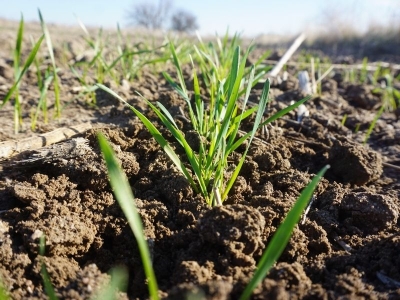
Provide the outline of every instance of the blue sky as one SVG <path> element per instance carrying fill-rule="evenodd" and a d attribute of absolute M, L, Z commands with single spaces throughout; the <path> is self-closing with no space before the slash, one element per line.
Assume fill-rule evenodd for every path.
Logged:
<path fill-rule="evenodd" d="M 333 19 L 342 21 L 361 30 L 365 30 L 369 24 L 380 24 L 384 25 L 393 24 L 393 20 L 400 20 L 400 0 L 304 0 L 300 1 L 294 0 L 266 0 L 262 1 L 250 0 L 243 1 L 235 0 L 172 0 L 174 8 L 180 8 L 190 11 L 196 15 L 200 27 L 199 31 L 203 34 L 223 33 L 229 25 L 230 32 L 239 32 L 245 35 L 252 36 L 264 33 L 289 34 L 295 34 L 305 29 L 320 28 L 328 24 L 332 24 Z M 147 0 L 122 0 L 118 1 L 94 0 L 80 0 L 58 1 L 40 0 L 36 1 L 28 0 L 0 0 L 1 7 L 0 18 L 5 18 L 18 20 L 22 11 L 26 21 L 38 20 L 37 8 L 41 9 L 44 18 L 47 23 L 51 22 L 72 25 L 77 24 L 75 15 L 79 17 L 86 26 L 101 26 L 107 28 L 116 27 L 117 22 L 123 27 L 127 25 L 126 11 L 135 4 L 144 2 Z M 400 22 L 396 21 L 398 27 Z"/>

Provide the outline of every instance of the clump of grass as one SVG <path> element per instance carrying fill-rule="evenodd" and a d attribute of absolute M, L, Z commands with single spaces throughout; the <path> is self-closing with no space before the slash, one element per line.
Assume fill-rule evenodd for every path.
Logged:
<path fill-rule="evenodd" d="M 207 109 L 200 93 L 200 86 L 196 71 L 193 71 L 194 101 L 194 108 L 188 92 L 180 63 L 173 44 L 169 43 L 179 82 L 178 85 L 168 74 L 163 73 L 167 80 L 186 102 L 191 123 L 199 139 L 199 147 L 195 149 L 190 145 L 165 107 L 159 102 L 155 105 L 143 98 L 150 107 L 184 150 L 194 175 L 191 174 L 185 165 L 167 141 L 149 119 L 110 89 L 100 84 L 97 85 L 123 102 L 137 115 L 179 170 L 185 177 L 196 192 L 200 192 L 210 206 L 219 205 L 225 200 L 237 177 L 245 160 L 247 152 L 256 133 L 259 128 L 285 114 L 305 102 L 306 98 L 286 108 L 264 121 L 262 120 L 268 100 L 269 80 L 265 82 L 258 106 L 247 109 L 246 106 L 254 79 L 255 68 L 251 67 L 249 75 L 245 78 L 245 67 L 248 50 L 244 55 L 243 59 L 241 59 L 239 46 L 235 50 L 232 56 L 231 67 L 226 77 L 218 80 L 218 85 L 215 90 L 210 92 L 211 100 Z M 252 130 L 238 138 L 239 126 L 243 120 L 250 117 L 254 113 L 256 113 Z M 248 144 L 237 165 L 229 164 L 229 156 L 248 139 Z M 238 101 L 241 89 L 245 90 L 241 108 Z M 228 169 L 234 169 L 226 179 Z M 242 87 L 246 81 L 247 87 Z"/>

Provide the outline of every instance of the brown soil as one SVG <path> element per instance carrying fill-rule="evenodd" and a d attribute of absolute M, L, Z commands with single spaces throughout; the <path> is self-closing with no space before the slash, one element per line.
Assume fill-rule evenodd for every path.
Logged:
<path fill-rule="evenodd" d="M 326 80 L 322 96 L 306 103 L 311 115 L 298 124 L 294 113 L 269 126 L 269 139 L 255 141 L 235 186 L 223 206 L 209 208 L 201 196 L 196 194 L 132 112 L 103 92 L 97 94 L 97 108 L 91 107 L 81 100 L 74 100 L 73 88 L 80 85 L 68 70 L 62 70 L 61 75 L 63 102 L 69 102 L 60 119 L 47 124 L 40 123 L 38 133 L 32 133 L 26 128 L 17 136 L 13 135 L 12 106 L 7 104 L 0 112 L 0 141 L 17 139 L 84 122 L 92 122 L 95 128 L 80 135 L 88 144 L 77 152 L 72 151 L 60 156 L 54 155 L 40 156 L 30 152 L 3 162 L 0 173 L 0 276 L 13 299 L 46 299 L 40 272 L 39 238 L 43 232 L 47 237 L 45 263 L 58 296 L 63 299 L 89 299 L 110 277 L 106 274 L 113 266 L 124 265 L 129 271 L 128 294 L 120 294 L 121 298 L 144 299 L 148 297 L 146 282 L 136 242 L 108 184 L 104 163 L 99 152 L 96 133 L 100 131 L 111 141 L 131 184 L 144 225 L 146 238 L 152 241 L 152 257 L 161 297 L 165 299 L 188 299 L 189 295 L 197 295 L 198 299 L 237 299 L 252 275 L 261 256 L 274 232 L 314 174 L 328 163 L 332 166 L 318 187 L 309 213 L 297 227 L 283 254 L 268 276 L 254 292 L 253 299 L 400 299 L 400 180 L 399 170 L 389 167 L 385 163 L 400 165 L 400 123 L 392 113 L 384 114 L 378 122 L 367 147 L 360 144 L 375 113 L 376 95 L 372 95 L 370 87 L 350 86 L 342 81 Z M 161 101 L 175 117 L 184 103 L 160 75 L 145 71 L 140 79 L 124 87 L 112 87 L 133 105 L 153 116 L 134 91 L 139 92 L 152 101 Z M 270 94 L 273 100 L 268 113 L 288 105 L 291 100 L 301 98 L 300 94 L 287 83 L 272 85 Z M 36 82 L 34 76 L 25 79 L 21 86 L 25 124 L 28 128 L 30 110 L 34 109 L 38 96 Z M 12 82 L 13 75 L 9 60 L 11 51 L 7 48 L 0 51 L 0 94 L 2 98 Z M 177 119 L 183 131 L 190 135 L 191 126 L 182 119 Z M 257 85 L 250 96 L 255 101 L 262 91 Z M 348 117 L 344 127 L 340 124 L 345 113 Z M 356 125 L 362 131 L 354 134 Z"/>

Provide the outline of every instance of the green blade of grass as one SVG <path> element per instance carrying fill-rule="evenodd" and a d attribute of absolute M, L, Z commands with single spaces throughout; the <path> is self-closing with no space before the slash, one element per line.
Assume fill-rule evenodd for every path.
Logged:
<path fill-rule="evenodd" d="M 189 98 L 188 94 L 169 76 L 170 75 L 165 72 L 162 72 L 162 73 L 164 77 L 173 88 L 183 97 L 186 102 L 188 102 Z"/>
<path fill-rule="evenodd" d="M 266 120 L 259 124 L 259 128 L 260 128 L 265 125 L 276 120 L 286 114 L 293 110 L 311 98 L 311 96 L 307 96 L 301 100 L 281 110 Z M 237 149 L 251 134 L 251 132 L 249 132 L 243 136 L 235 142 L 231 149 L 233 151 Z"/>
<path fill-rule="evenodd" d="M 260 100 L 259 106 L 254 123 L 253 128 L 250 132 L 250 136 L 248 144 L 245 151 L 242 156 L 231 177 L 227 184 L 224 192 L 222 195 L 222 201 L 224 201 L 233 185 L 239 173 L 244 162 L 252 141 L 261 122 L 268 100 L 268 96 L 269 92 L 270 84 L 269 80 L 267 80 L 264 85 L 262 93 Z M 228 149 L 227 154 L 231 153 L 233 149 Z"/>
<path fill-rule="evenodd" d="M 23 76 L 29 68 L 32 63 L 33 62 L 41 44 L 44 38 L 43 34 L 36 43 L 29 54 L 29 55 L 25 63 L 21 72 L 20 71 L 18 77 L 16 80 L 13 85 L 3 99 L 3 103 L 0 105 L 0 109 L 1 108 L 9 101 L 11 97 L 17 89 L 19 83 Z"/>
<path fill-rule="evenodd" d="M 158 288 L 156 279 L 152 265 L 151 257 L 148 245 L 144 236 L 142 221 L 135 205 L 133 193 L 129 185 L 128 180 L 125 174 L 121 169 L 118 163 L 114 152 L 104 136 L 99 133 L 98 138 L 99 144 L 105 160 L 106 162 L 110 183 L 116 198 L 123 212 L 126 217 L 137 242 L 139 249 L 145 273 L 148 280 L 148 288 L 151 299 L 155 300 L 159 299 L 158 294 Z"/>
<path fill-rule="evenodd" d="M 128 281 L 128 273 L 126 269 L 122 267 L 116 267 L 111 270 L 110 274 L 111 278 L 109 283 L 105 286 L 101 288 L 99 292 L 91 298 L 91 300 L 95 300 L 99 299 L 104 300 L 115 300 L 120 298 L 117 296 L 117 292 L 120 291 L 124 292 L 126 289 Z"/>
<path fill-rule="evenodd" d="M 20 21 L 17 35 L 16 44 L 14 52 L 14 65 L 15 79 L 17 79 L 19 71 L 20 71 L 20 65 L 21 53 L 23 37 L 24 29 L 24 19 L 22 14 L 21 12 L 21 17 Z"/>
<path fill-rule="evenodd" d="M 42 258 L 41 263 L 41 275 L 43 280 L 43 284 L 45 289 L 45 291 L 50 300 L 57 300 L 58 298 L 56 295 L 54 288 L 52 284 L 45 264 Z M 45 244 L 46 244 L 45 240 L 45 236 L 44 234 L 40 237 L 39 244 L 39 253 L 43 258 L 45 254 Z"/>
<path fill-rule="evenodd" d="M 49 55 L 52 63 L 53 71 L 53 77 L 54 75 L 53 84 L 54 88 L 55 104 L 56 116 L 57 118 L 61 117 L 61 109 L 60 94 L 60 90 L 59 79 L 58 77 L 56 64 L 54 56 L 54 51 L 49 31 L 45 23 L 41 13 L 40 9 L 38 9 L 38 12 L 41 25 L 45 38 L 48 49 Z"/>
<path fill-rule="evenodd" d="M 196 113 L 195 115 L 197 116 L 196 120 L 197 121 L 193 123 L 193 128 L 199 132 L 200 134 L 205 135 L 204 122 L 205 111 L 204 110 L 204 104 L 201 99 L 200 92 L 200 87 L 198 79 L 194 66 L 193 60 L 192 59 L 193 73 L 193 81 L 194 93 L 195 101 Z"/>
<path fill-rule="evenodd" d="M 246 87 L 246 92 L 242 106 L 243 107 L 242 112 L 239 116 L 235 117 L 231 123 L 234 126 L 230 126 L 235 129 L 230 133 L 228 132 L 229 137 L 228 148 L 228 152 L 230 152 L 229 148 L 232 145 L 235 138 L 239 129 L 240 122 L 245 118 L 245 113 L 248 114 L 251 109 L 249 111 L 245 111 L 245 110 L 252 86 L 252 81 L 254 80 L 255 70 L 254 66 L 250 67 L 250 71 L 247 88 Z M 259 107 L 261 106 L 254 107 L 258 110 L 260 110 Z M 269 89 L 268 87 L 268 91 L 269 93 Z M 236 118 L 239 117 L 239 119 Z M 267 95 L 268 97 L 268 92 Z M 236 106 L 237 108 L 237 103 Z"/>
<path fill-rule="evenodd" d="M 236 106 L 236 102 L 241 81 L 243 77 L 245 59 L 241 64 L 240 59 L 240 49 L 238 46 L 232 59 L 232 70 L 226 83 L 227 85 L 227 92 L 228 100 L 226 104 L 226 109 L 225 114 L 222 120 L 221 128 L 216 137 L 215 142 L 211 140 L 211 145 L 208 153 L 206 169 L 210 166 L 214 157 L 216 157 L 216 153 L 221 147 L 222 140 L 226 138 L 226 134 L 228 130 L 231 123 L 231 118 Z M 223 107 L 225 103 L 221 97 L 220 100 L 217 100 L 218 104 L 216 107 L 217 109 L 220 103 Z M 219 91 L 218 96 L 223 96 L 225 92 Z"/>
<path fill-rule="evenodd" d="M 174 120 L 172 116 L 162 103 L 158 102 L 157 103 L 158 106 L 164 114 L 168 119 L 169 123 L 173 125 L 177 130 L 178 128 L 178 127 Z"/>
<path fill-rule="evenodd" d="M 385 107 L 383 104 L 381 107 L 374 117 L 373 120 L 368 128 L 368 129 L 365 135 L 363 143 L 365 145 L 367 142 L 370 136 L 373 131 L 376 124 L 376 123 L 382 114 L 383 114 Z"/>
<path fill-rule="evenodd" d="M 330 166 L 326 165 L 313 179 L 302 192 L 293 207 L 288 213 L 284 220 L 276 231 L 261 258 L 258 264 L 257 269 L 253 277 L 241 295 L 240 300 L 244 300 L 249 299 L 253 291 L 257 286 L 265 277 L 271 268 L 278 259 L 285 248 L 290 238 L 294 228 L 299 221 L 302 214 L 309 202 L 315 189 L 322 177 Z"/>
<path fill-rule="evenodd" d="M 39 59 L 35 55 L 34 64 L 36 68 L 36 73 L 39 90 L 40 89 L 43 87 L 43 80 L 41 72 L 40 67 Z M 35 43 L 32 36 L 30 36 L 30 40 L 33 48 Z"/>
<path fill-rule="evenodd" d="M 3 282 L 2 278 L 0 276 L 0 300 L 10 300 L 11 298 L 7 292 L 7 290 L 4 285 Z"/>
<path fill-rule="evenodd" d="M 287 107 L 279 111 L 269 118 L 260 124 L 260 127 L 272 122 L 276 120 L 286 114 L 295 109 L 302 104 L 311 99 L 311 96 L 308 96 Z"/>
<path fill-rule="evenodd" d="M 237 83 L 237 78 L 239 77 L 239 73 L 240 55 L 240 49 L 241 48 L 237 47 L 234 54 L 228 81 L 228 85 L 229 85 L 228 89 L 228 93 L 231 94 L 233 93 L 234 87 Z"/>
<path fill-rule="evenodd" d="M 180 84 L 181 87 L 184 93 L 187 95 L 187 91 L 186 86 L 184 79 L 183 73 L 179 62 L 178 56 L 177 56 L 175 48 L 172 42 L 169 43 L 170 47 L 170 50 L 173 58 L 174 64 L 177 70 L 178 77 Z"/>
<path fill-rule="evenodd" d="M 34 130 L 36 129 L 36 124 L 40 110 L 41 109 L 42 109 L 44 120 L 45 124 L 46 123 L 48 122 L 47 115 L 47 108 L 46 97 L 48 89 L 50 85 L 53 80 L 53 75 L 48 75 L 45 80 L 43 85 L 40 90 L 40 96 L 36 110 L 31 122 L 31 129 Z"/>

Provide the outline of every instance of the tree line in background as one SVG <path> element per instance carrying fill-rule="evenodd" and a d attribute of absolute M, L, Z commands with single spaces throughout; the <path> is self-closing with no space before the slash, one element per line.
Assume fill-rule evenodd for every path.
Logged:
<path fill-rule="evenodd" d="M 133 5 L 128 11 L 127 18 L 131 24 L 144 27 L 150 29 L 161 29 L 165 28 L 170 20 L 170 29 L 181 32 L 190 32 L 198 29 L 197 19 L 195 15 L 184 9 L 174 9 L 172 0 L 159 0 L 158 3 L 150 2 L 144 2 Z"/>

